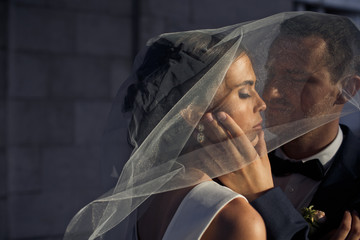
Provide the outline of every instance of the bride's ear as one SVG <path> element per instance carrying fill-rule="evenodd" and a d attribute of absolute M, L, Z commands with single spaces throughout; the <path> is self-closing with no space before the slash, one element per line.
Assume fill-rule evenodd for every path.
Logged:
<path fill-rule="evenodd" d="M 194 127 L 195 127 L 203 114 L 202 113 L 199 108 L 193 105 L 189 105 L 188 107 L 180 111 L 180 114 L 183 119 L 190 125 Z"/>
<path fill-rule="evenodd" d="M 358 91 L 360 88 L 360 76 L 358 75 L 352 75 L 354 76 L 347 77 L 344 82 L 343 82 L 341 91 L 338 96 L 336 101 L 335 104 L 344 104 L 350 100 Z"/>

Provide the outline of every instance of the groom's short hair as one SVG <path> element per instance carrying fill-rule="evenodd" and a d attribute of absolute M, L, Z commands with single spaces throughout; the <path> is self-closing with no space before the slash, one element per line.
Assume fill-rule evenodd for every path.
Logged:
<path fill-rule="evenodd" d="M 310 37 L 318 37 L 325 41 L 326 43 L 327 54 L 324 55 L 325 62 L 332 76 L 332 81 L 336 83 L 343 75 L 348 73 L 353 74 L 360 75 L 360 31 L 351 20 L 346 17 L 335 15 L 314 13 L 308 12 L 286 20 L 281 24 L 278 38 L 287 37 L 301 38 Z"/>

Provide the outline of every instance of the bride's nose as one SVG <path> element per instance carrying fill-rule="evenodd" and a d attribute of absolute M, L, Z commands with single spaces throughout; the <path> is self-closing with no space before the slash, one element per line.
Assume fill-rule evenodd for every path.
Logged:
<path fill-rule="evenodd" d="M 256 98 L 255 111 L 255 112 L 259 111 L 260 112 L 265 110 L 266 109 L 266 105 L 262 98 L 257 94 Z"/>

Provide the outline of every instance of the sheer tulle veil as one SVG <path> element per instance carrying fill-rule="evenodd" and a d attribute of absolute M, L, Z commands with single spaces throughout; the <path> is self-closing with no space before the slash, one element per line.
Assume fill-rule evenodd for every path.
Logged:
<path fill-rule="evenodd" d="M 131 239 L 136 221 L 149 198 L 155 194 L 195 185 L 204 180 L 204 175 L 214 178 L 236 170 L 249 164 L 255 159 L 250 156 L 248 147 L 238 156 L 230 156 L 223 151 L 213 151 L 210 158 L 195 158 L 199 152 L 214 149 L 225 149 L 220 142 L 204 146 L 198 143 L 195 135 L 199 133 L 198 124 L 203 116 L 214 105 L 214 98 L 223 81 L 228 68 L 239 56 L 246 55 L 250 58 L 257 78 L 256 89 L 261 97 L 271 77 L 268 69 L 272 59 L 272 52 L 280 53 L 287 44 L 280 44 L 277 48 L 273 46 L 283 39 L 305 38 L 306 31 L 296 21 L 313 22 L 314 29 L 318 24 L 344 24 L 350 28 L 339 27 L 337 42 L 346 48 L 346 53 L 339 53 L 336 46 L 329 50 L 329 64 L 335 73 L 337 79 L 333 80 L 336 87 L 346 103 L 339 111 L 329 110 L 323 105 L 316 107 L 296 118 L 282 118 L 278 121 L 268 120 L 265 111 L 263 128 L 267 150 L 270 151 L 322 125 L 360 109 L 359 83 L 352 76 L 360 76 L 360 43 L 359 30 L 346 18 L 330 15 L 306 12 L 287 12 L 256 20 L 216 29 L 206 29 L 162 34 L 148 41 L 146 46 L 138 55 L 135 61 L 132 73 L 122 85 L 114 101 L 104 136 L 104 161 L 114 162 L 114 171 L 120 173 L 117 182 L 113 189 L 84 207 L 73 217 L 66 230 L 65 239 L 88 239 L 105 238 L 115 229 L 118 239 Z M 283 84 L 278 91 L 294 90 L 296 84 L 297 92 L 305 91 L 312 84 L 310 79 L 302 79 L 295 83 Z M 283 116 L 291 116 L 292 107 L 281 109 Z M 260 156 L 267 153 L 262 152 L 254 146 L 252 152 Z M 190 115 L 191 122 L 183 116 Z M 290 23 L 288 27 L 284 27 L 284 22 Z M 304 104 L 304 100 L 300 99 L 298 104 Z M 307 22 L 304 28 L 309 28 Z M 331 31 L 337 31 L 335 26 Z"/>

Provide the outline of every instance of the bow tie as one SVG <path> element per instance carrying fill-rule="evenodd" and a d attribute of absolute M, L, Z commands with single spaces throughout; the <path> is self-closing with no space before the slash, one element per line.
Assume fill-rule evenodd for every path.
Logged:
<path fill-rule="evenodd" d="M 307 162 L 297 161 L 295 162 L 283 159 L 278 157 L 273 152 L 269 154 L 269 158 L 271 165 L 271 167 L 272 171 L 275 176 L 281 176 L 288 175 L 292 173 L 298 173 L 318 181 L 322 179 L 325 175 L 325 171 L 322 164 L 321 163 L 318 159 L 311 160 L 305 161 Z"/>

